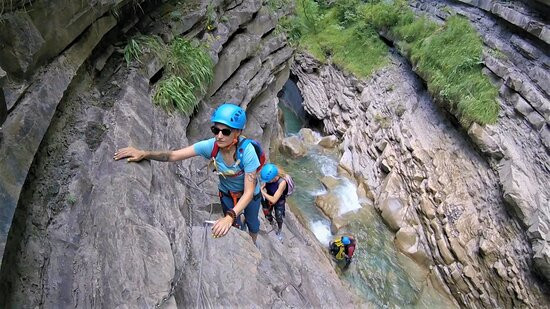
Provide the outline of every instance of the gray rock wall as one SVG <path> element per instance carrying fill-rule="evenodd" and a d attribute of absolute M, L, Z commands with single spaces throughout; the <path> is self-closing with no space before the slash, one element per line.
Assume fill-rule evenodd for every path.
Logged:
<path fill-rule="evenodd" d="M 549 2 L 539 1 L 543 4 L 537 7 L 533 5 L 533 3 L 518 1 L 479 0 L 457 0 L 459 1 L 481 9 L 515 26 L 532 35 L 546 44 L 550 44 L 550 27 L 547 23 L 547 16 L 544 15 L 549 12 Z"/>
<path fill-rule="evenodd" d="M 38 74 L 31 84 L 23 97 L 18 101 L 17 106 L 11 108 L 3 125 L 3 136 L 0 142 L 0 151 L 2 159 L 0 163 L 0 169 L 3 173 L 0 177 L 0 200 L 2 204 L 0 234 L 0 253 L 3 253 L 6 238 L 14 211 L 18 201 L 20 193 L 37 150 L 64 93 L 79 69 L 103 35 L 115 25 L 115 20 L 113 16 L 100 19 L 83 35 L 82 40 L 75 44 L 46 67 L 44 71 Z"/>
<path fill-rule="evenodd" d="M 318 75 L 312 74 L 313 61 L 304 57 L 295 70 L 301 77 L 307 111 L 323 121 L 327 133 L 338 133 L 344 136 L 342 166 L 359 179 L 366 179 L 384 219 L 398 232 L 410 225 L 416 229 L 425 246 L 424 250 L 431 253 L 441 275 L 458 301 L 469 307 L 547 306 L 549 300 L 541 297 L 550 278 L 548 228 L 550 223 L 549 154 L 549 112 L 550 104 L 547 81 L 549 75 L 546 13 L 549 7 L 535 8 L 523 2 L 477 1 L 414 1 L 410 4 L 417 12 L 441 20 L 455 12 L 468 18 L 479 32 L 486 46 L 483 56 L 485 71 L 500 87 L 498 100 L 501 110 L 497 124 L 483 127 L 473 124 L 467 131 L 470 139 L 484 156 L 481 161 L 468 145 L 456 148 L 448 144 L 464 138 L 459 134 L 433 143 L 434 127 L 447 131 L 455 129 L 442 126 L 446 119 L 416 120 L 403 126 L 409 106 L 419 119 L 426 108 L 424 94 L 416 93 L 423 88 L 412 82 L 414 90 L 394 95 L 394 85 L 405 85 L 411 82 L 392 82 L 398 73 L 386 73 L 395 69 L 391 65 L 367 82 L 367 86 L 357 85 L 357 81 L 324 67 Z M 394 142 L 389 142 L 373 133 L 379 126 Z M 418 139 L 427 148 L 420 150 L 410 140 Z M 371 112 L 372 104 L 384 102 Z M 401 168 L 403 164 L 422 168 Z M 357 123 L 368 122 L 367 129 Z M 393 85 L 388 84 L 381 76 L 385 76 Z M 402 220 L 409 216 L 409 224 Z M 417 209 L 411 216 L 411 207 Z M 388 148 L 392 143 L 401 145 Z M 419 125 L 423 129 L 411 130 Z M 375 89 L 365 93 L 369 87 Z M 438 167 L 438 161 L 445 163 Z"/>
<path fill-rule="evenodd" d="M 293 53 L 283 37 L 271 31 L 282 13 L 264 9 L 260 0 L 190 2 L 177 14 L 173 13 L 174 3 L 168 3 L 144 15 L 128 16 L 121 14 L 120 24 L 106 23 L 111 27 L 95 32 L 93 44 L 87 43 L 75 59 L 69 52 L 88 41 L 78 40 L 64 53 L 55 57 L 40 74 L 32 75 L 25 83 L 30 86 L 13 87 L 23 99 L 13 105 L 4 128 L 10 133 L 8 140 L 3 139 L 0 145 L 2 171 L 9 168 L 18 178 L 8 180 L 2 172 L 2 204 L 17 205 L 0 272 L 0 307 L 107 307 L 150 308 L 160 305 L 171 308 L 196 306 L 213 307 L 327 307 L 337 303 L 345 307 L 368 305 L 356 298 L 349 286 L 340 281 L 327 255 L 310 232 L 304 229 L 289 211 L 285 222 L 285 243 L 277 241 L 270 226 L 263 221 L 256 248 L 246 232 L 233 229 L 227 237 L 213 239 L 203 225 L 204 219 L 217 219 L 220 215 L 216 187 L 217 177 L 208 170 L 206 159 L 196 158 L 178 163 L 143 162 L 135 165 L 111 160 L 115 150 L 129 145 L 147 149 L 178 149 L 206 136 L 210 112 L 223 100 L 236 100 L 247 109 L 249 120 L 245 134 L 262 140 L 266 149 L 277 132 L 275 113 L 278 93 L 289 75 L 288 62 Z M 195 116 L 191 119 L 176 113 L 168 113 L 151 103 L 151 78 L 162 69 L 153 55 L 129 67 L 124 64 L 121 49 L 125 41 L 124 32 L 159 33 L 165 40 L 178 35 L 194 36 L 210 46 L 219 85 L 201 101 Z M 208 4 L 217 24 L 212 32 L 203 32 Z M 36 99 L 47 91 L 54 95 L 43 101 Z M 244 51 L 234 44 L 238 41 L 248 48 Z M 16 145 L 25 145 L 23 151 Z"/>
<path fill-rule="evenodd" d="M 550 188 L 548 184 L 550 180 L 550 139 L 550 67 L 550 43 L 548 35 L 550 28 L 547 21 L 548 6 L 536 6 L 518 1 L 507 2 L 495 1 L 467 2 L 469 6 L 455 1 L 444 2 L 420 1 L 415 4 L 416 9 L 434 16 L 446 17 L 441 11 L 446 7 L 468 18 L 479 32 L 486 46 L 483 59 L 487 74 L 493 78 L 499 89 L 499 101 L 501 110 L 497 124 L 484 127 L 473 126 L 467 131 L 481 151 L 486 154 L 490 164 L 498 173 L 505 200 L 511 208 L 510 212 L 518 218 L 529 238 L 533 251 L 534 263 L 540 273 L 549 283 L 550 238 L 548 234 L 550 223 Z"/>
<path fill-rule="evenodd" d="M 0 87 L 0 126 L 1 126 L 7 117 L 7 108 L 5 100 L 5 97 L 2 89 Z"/>
<path fill-rule="evenodd" d="M 6 12 L 0 16 L 2 23 L 0 30 L 0 41 L 3 47 L 0 51 L 0 65 L 9 73 L 15 76 L 28 76 L 34 72 L 36 68 L 56 56 L 62 51 L 100 17 L 104 15 L 110 10 L 115 10 L 129 3 L 129 0 L 95 1 L 56 1 L 43 0 L 30 3 L 21 3 L 30 1 L 3 1 L 3 5 L 10 2 L 15 7 L 24 7 L 18 10 Z M 134 5 L 139 5 L 140 1 L 136 1 Z"/>
<path fill-rule="evenodd" d="M 547 296 L 545 284 L 541 282 L 532 263 L 534 249 L 529 241 L 529 236 L 518 221 L 508 212 L 505 191 L 501 191 L 499 170 L 492 167 L 470 142 L 470 138 L 459 128 L 454 127 L 449 120 L 450 115 L 433 103 L 420 80 L 415 76 L 405 59 L 392 55 L 391 64 L 364 81 L 359 81 L 329 65 L 322 65 L 305 55 L 299 55 L 291 70 L 298 78 L 306 110 L 323 122 L 325 131 L 339 135 L 342 140 L 340 147 L 343 154 L 339 165 L 356 179 L 365 196 L 370 199 L 390 228 L 396 232 L 396 246 L 421 266 L 432 270 L 429 274 L 433 286 L 444 286 L 462 307 L 546 307 L 550 301 Z"/>

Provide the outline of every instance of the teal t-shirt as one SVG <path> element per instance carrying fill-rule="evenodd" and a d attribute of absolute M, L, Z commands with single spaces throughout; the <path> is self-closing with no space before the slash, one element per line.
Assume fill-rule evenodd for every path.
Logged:
<path fill-rule="evenodd" d="M 244 192 L 244 173 L 236 177 L 232 177 L 219 175 L 219 189 L 227 194 L 229 191 L 238 192 Z M 255 172 L 260 165 L 260 163 L 254 148 L 253 144 L 248 144 L 246 148 L 243 151 L 242 161 L 243 163 L 245 173 Z M 195 152 L 199 155 L 210 160 L 215 141 L 215 138 L 208 139 L 198 142 L 193 145 Z M 225 174 L 233 174 L 238 172 L 241 170 L 237 162 L 230 166 L 226 165 L 221 154 L 220 150 L 215 158 L 218 172 Z M 258 181 L 254 192 L 254 196 L 260 192 L 260 186 Z"/>

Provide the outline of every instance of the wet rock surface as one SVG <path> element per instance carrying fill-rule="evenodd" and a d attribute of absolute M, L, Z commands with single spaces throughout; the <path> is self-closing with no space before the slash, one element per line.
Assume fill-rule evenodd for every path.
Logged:
<path fill-rule="evenodd" d="M 292 136 L 290 137 L 284 138 L 280 146 L 280 148 L 281 152 L 289 155 L 293 157 L 300 157 L 305 155 L 307 151 L 307 149 L 304 144 L 300 137 L 296 136 Z"/>

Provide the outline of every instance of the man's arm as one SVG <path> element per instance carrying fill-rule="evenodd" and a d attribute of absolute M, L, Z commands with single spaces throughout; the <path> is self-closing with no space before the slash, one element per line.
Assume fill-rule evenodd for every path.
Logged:
<path fill-rule="evenodd" d="M 123 148 L 115 152 L 114 159 L 119 160 L 127 157 L 127 162 L 138 162 L 144 159 L 166 162 L 170 161 L 170 162 L 182 160 L 198 155 L 195 151 L 193 145 L 174 151 L 145 151 L 130 147 Z"/>
<path fill-rule="evenodd" d="M 170 161 L 170 157 L 172 156 L 172 151 L 144 151 L 143 155 L 143 159 L 153 160 L 158 161 L 166 162 Z M 131 158 L 127 161 L 132 162 Z"/>
<path fill-rule="evenodd" d="M 254 195 L 254 191 L 256 186 L 256 171 L 249 173 L 245 173 L 244 186 L 244 190 L 243 194 L 233 209 L 236 214 L 241 214 L 248 205 L 252 199 Z"/>

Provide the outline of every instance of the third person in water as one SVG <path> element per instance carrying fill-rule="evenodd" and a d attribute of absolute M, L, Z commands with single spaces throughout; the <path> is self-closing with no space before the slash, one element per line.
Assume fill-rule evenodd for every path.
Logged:
<path fill-rule="evenodd" d="M 335 241 L 330 242 L 329 247 L 331 254 L 335 257 L 337 261 L 345 261 L 345 264 L 343 268 L 345 271 L 351 263 L 354 252 L 356 248 L 356 240 L 351 236 L 342 236 L 340 237 L 333 240 Z"/>

